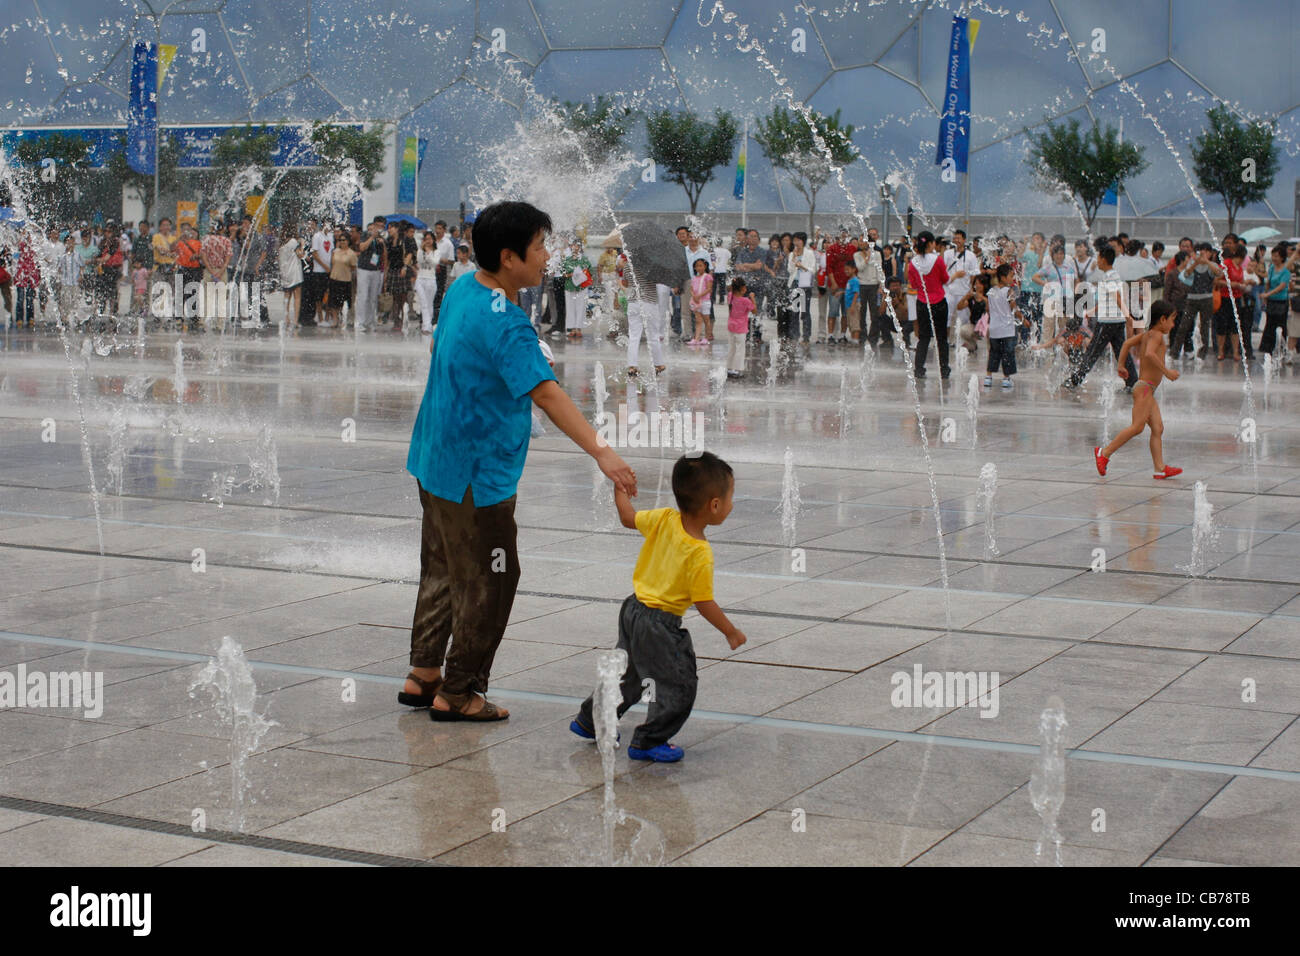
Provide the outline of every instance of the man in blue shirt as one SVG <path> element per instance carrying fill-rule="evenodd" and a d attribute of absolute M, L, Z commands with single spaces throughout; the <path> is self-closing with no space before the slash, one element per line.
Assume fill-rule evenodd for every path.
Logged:
<path fill-rule="evenodd" d="M 453 282 L 443 299 L 426 388 L 412 436 L 406 469 L 418 480 L 423 513 L 420 584 L 412 629 L 411 672 L 398 700 L 410 706 L 428 707 L 434 721 L 505 719 L 510 714 L 485 699 L 492 662 L 507 625 L 520 574 L 514 516 L 517 484 L 522 473 L 531 431 L 531 405 L 537 404 L 558 428 L 595 459 L 602 471 L 626 494 L 636 495 L 636 474 L 597 434 L 556 381 L 528 317 L 517 304 L 519 289 L 541 284 L 549 256 L 543 242 L 552 225 L 548 215 L 525 202 L 501 202 L 480 212 L 473 235 L 480 269 Z"/>

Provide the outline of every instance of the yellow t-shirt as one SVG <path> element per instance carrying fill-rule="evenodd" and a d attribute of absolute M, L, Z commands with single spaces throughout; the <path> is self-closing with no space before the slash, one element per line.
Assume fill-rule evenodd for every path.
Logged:
<path fill-rule="evenodd" d="M 174 265 L 175 257 L 170 249 L 171 244 L 175 242 L 177 237 L 173 235 L 165 236 L 160 233 L 154 233 L 151 242 L 156 265 Z"/>
<path fill-rule="evenodd" d="M 634 572 L 634 591 L 638 599 L 648 606 L 680 616 L 694 603 L 713 599 L 713 560 L 709 542 L 691 537 L 683 528 L 680 513 L 672 508 L 636 511 L 636 526 L 645 538 Z"/>

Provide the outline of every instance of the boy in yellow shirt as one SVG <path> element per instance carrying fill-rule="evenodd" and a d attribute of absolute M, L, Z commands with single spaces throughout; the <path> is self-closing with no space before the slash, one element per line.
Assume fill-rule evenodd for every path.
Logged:
<path fill-rule="evenodd" d="M 622 702 L 618 708 L 619 718 L 642 697 L 644 677 L 653 680 L 647 720 L 636 728 L 627 754 L 631 759 L 670 763 L 681 759 L 685 751 L 669 742 L 689 718 L 697 690 L 696 660 L 689 632 L 681 626 L 681 616 L 693 603 L 704 619 L 720 631 L 733 650 L 747 642 L 744 634 L 730 622 L 713 598 L 713 557 L 704 533 L 706 526 L 722 524 L 732 509 L 734 478 L 730 465 L 710 452 L 698 452 L 681 457 L 673 468 L 672 487 L 678 507 L 636 511 L 627 495 L 616 489 L 615 500 L 623 527 L 638 529 L 645 538 L 633 575 L 634 593 L 624 601 L 620 614 L 617 646 L 628 653 L 628 665 L 621 682 Z M 595 739 L 593 697 L 589 696 L 570 725 L 571 732 L 585 739 Z"/>

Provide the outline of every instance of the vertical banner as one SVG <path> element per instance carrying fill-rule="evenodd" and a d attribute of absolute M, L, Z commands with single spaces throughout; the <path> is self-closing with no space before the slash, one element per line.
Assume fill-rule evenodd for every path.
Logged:
<path fill-rule="evenodd" d="M 740 199 L 744 198 L 747 157 L 747 134 L 745 140 L 742 144 L 737 163 L 735 182 L 733 192 L 734 199 Z"/>
<path fill-rule="evenodd" d="M 427 138 L 418 138 L 417 173 L 422 167 L 423 161 L 429 141 Z"/>
<path fill-rule="evenodd" d="M 131 170 L 141 174 L 154 174 L 156 165 L 157 95 L 158 60 L 154 45 L 145 41 L 136 41 L 134 45 L 128 107 L 127 160 Z"/>
<path fill-rule="evenodd" d="M 177 201 L 176 227 L 178 233 L 181 226 L 187 224 L 197 230 L 198 226 L 198 219 L 197 202 L 193 201 L 182 201 Z"/>
<path fill-rule="evenodd" d="M 970 137 L 970 71 L 971 21 L 964 17 L 954 16 L 947 62 L 943 112 L 940 124 L 935 164 L 943 166 L 950 159 L 957 173 L 966 174 Z"/>
<path fill-rule="evenodd" d="M 419 151 L 417 137 L 408 136 L 405 140 L 402 156 L 400 171 L 398 198 L 398 203 L 414 203 L 415 197 L 415 178 L 417 173 L 418 155 Z"/>

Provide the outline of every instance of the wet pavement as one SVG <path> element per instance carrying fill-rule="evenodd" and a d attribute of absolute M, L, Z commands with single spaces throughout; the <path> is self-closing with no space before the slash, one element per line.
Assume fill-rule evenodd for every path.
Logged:
<path fill-rule="evenodd" d="M 703 446 L 729 460 L 737 475 L 735 511 L 712 535 L 717 599 L 750 639 L 736 652 L 694 612 L 687 616 L 700 666 L 697 710 L 675 741 L 687 749 L 681 764 L 644 766 L 617 752 L 616 800 L 651 827 L 669 864 L 1031 865 L 1040 825 L 1029 796 L 1043 707 L 1059 696 L 1068 719 L 1062 861 L 1067 865 L 1300 864 L 1300 383 L 1290 366 L 1266 387 L 1255 364 L 1252 415 L 1239 366 L 1209 361 L 1160 386 L 1167 460 L 1186 469 L 1176 481 L 1153 482 L 1145 440 L 1130 442 L 1098 479 L 1091 448 L 1127 424 L 1131 400 L 1122 390 L 1103 424 L 1102 365 L 1076 393 L 1050 387 L 1060 373 L 1026 355 L 1012 390 L 980 387 L 974 436 L 965 396 L 976 362 L 942 383 L 935 367 L 918 389 L 926 441 L 899 357 L 823 346 L 767 384 L 767 357 L 754 356 L 742 381 L 719 380 L 726 352 L 670 345 L 668 372 L 629 379 L 618 344 L 590 333 L 582 343 L 554 342 L 561 385 L 594 418 L 598 361 L 607 377 L 606 410 L 655 408 L 703 428 Z M 8 331 L 0 365 L 0 672 L 102 672 L 102 715 L 38 706 L 0 708 L 0 853 L 9 863 L 186 865 L 387 863 L 561 864 L 595 859 L 603 773 L 595 749 L 566 730 L 577 702 L 594 687 L 596 651 L 611 645 L 641 538 L 621 527 L 593 463 L 554 429 L 533 442 L 518 498 L 521 589 L 493 672 L 492 697 L 513 711 L 500 725 L 439 725 L 395 702 L 406 661 L 418 566 L 419 503 L 404 460 L 428 365 L 427 340 L 390 333 L 186 334 L 178 391 L 174 333 L 73 335 Z M 243 645 L 273 728 L 249 762 L 251 845 L 235 845 L 219 833 L 231 812 L 229 731 L 189 684 L 226 634 Z M 896 689 L 919 671 L 998 674 L 995 706 L 898 706 Z M 672 504 L 669 473 L 695 431 L 666 447 L 620 448 L 640 476 L 639 507 Z M 1202 553 L 1207 574 L 1191 578 L 1195 480 L 1205 481 L 1219 537 Z M 783 540 L 781 504 L 787 447 L 800 485 L 793 549 Z M 996 555 L 987 551 L 978 475 L 996 464 Z M 100 501 L 103 556 L 82 440 L 82 418 Z"/>

